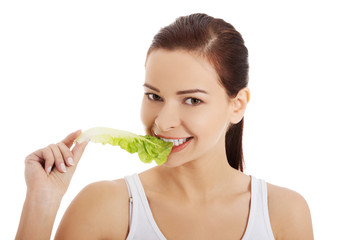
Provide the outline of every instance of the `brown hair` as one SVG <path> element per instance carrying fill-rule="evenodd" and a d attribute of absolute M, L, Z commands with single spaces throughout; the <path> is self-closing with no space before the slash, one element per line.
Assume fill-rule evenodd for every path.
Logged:
<path fill-rule="evenodd" d="M 248 82 L 248 51 L 244 44 L 244 41 L 240 33 L 230 24 L 221 19 L 214 18 L 205 14 L 198 13 L 177 18 L 175 22 L 161 29 L 154 37 L 151 45 L 148 51 L 147 56 L 154 50 L 158 49 L 177 50 L 185 50 L 205 57 L 214 68 L 219 76 L 219 81 L 225 89 L 229 97 L 234 98 L 241 89 L 247 86 Z M 243 167 L 244 163 L 242 145 L 242 139 L 244 120 L 243 118 L 239 123 L 231 125 L 226 134 L 226 153 L 229 164 L 234 168 L 243 171 Z"/>

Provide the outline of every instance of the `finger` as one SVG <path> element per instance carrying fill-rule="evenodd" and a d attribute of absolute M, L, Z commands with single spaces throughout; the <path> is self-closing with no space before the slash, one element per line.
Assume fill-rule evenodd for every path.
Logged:
<path fill-rule="evenodd" d="M 53 144 L 52 144 L 48 146 L 51 150 L 53 154 L 55 161 L 55 165 L 58 171 L 63 173 L 67 172 L 63 157 L 57 145 Z"/>
<path fill-rule="evenodd" d="M 25 159 L 25 161 L 33 161 L 40 162 L 38 163 L 44 164 L 45 160 L 44 159 L 43 153 L 44 149 L 40 149 L 28 155 Z"/>
<path fill-rule="evenodd" d="M 58 143 L 57 145 L 59 148 L 67 166 L 72 166 L 74 165 L 73 156 L 73 155 L 69 148 L 62 142 Z"/>
<path fill-rule="evenodd" d="M 41 150 L 39 158 L 44 160 L 45 161 L 44 166 L 44 168 L 47 174 L 49 174 L 51 171 L 55 161 L 54 156 L 50 148 L 45 148 Z"/>
<path fill-rule="evenodd" d="M 69 149 L 73 144 L 74 140 L 81 134 L 81 130 L 78 130 L 76 131 L 72 133 L 71 133 L 60 142 L 63 142 Z"/>
<path fill-rule="evenodd" d="M 74 157 L 74 159 L 76 165 L 79 161 L 88 143 L 87 141 L 81 143 L 80 144 L 76 142 L 76 143 L 73 149 L 72 148 L 72 152 Z"/>

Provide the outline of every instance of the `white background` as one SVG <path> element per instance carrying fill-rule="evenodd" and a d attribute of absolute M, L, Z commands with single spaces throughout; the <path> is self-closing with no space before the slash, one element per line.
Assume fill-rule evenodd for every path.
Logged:
<path fill-rule="evenodd" d="M 172 22 L 176 17 L 197 12 L 204 12 L 232 23 L 243 36 L 249 50 L 251 99 L 245 116 L 244 151 L 246 163 L 246 173 L 262 178 L 271 183 L 293 189 L 305 197 L 311 209 L 315 239 L 359 239 L 359 225 L 360 203 L 358 170 L 360 157 L 359 96 L 359 65 L 360 61 L 359 10 L 354 1 L 217 1 L 213 3 L 206 1 L 123 1 L 0 1 L 0 99 L 1 113 L 0 136 L 1 158 L 0 239 L 14 239 L 26 190 L 23 174 L 25 156 L 37 149 L 59 141 L 72 131 L 98 126 L 106 126 L 144 134 L 139 114 L 143 89 L 145 55 L 153 37 L 160 28 Z M 55 223 L 55 229 L 70 202 L 83 187 L 94 181 L 116 179 L 155 166 L 143 164 L 137 157 L 117 148 L 90 143 L 85 152 L 68 191 L 64 198 Z"/>

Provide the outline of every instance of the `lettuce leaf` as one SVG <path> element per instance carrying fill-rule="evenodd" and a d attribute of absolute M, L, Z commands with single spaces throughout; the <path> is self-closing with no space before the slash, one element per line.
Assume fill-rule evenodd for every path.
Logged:
<path fill-rule="evenodd" d="M 154 160 L 158 166 L 166 162 L 167 158 L 171 151 L 173 143 L 164 141 L 158 138 L 148 135 L 143 136 L 134 134 L 130 132 L 109 128 L 101 127 L 96 127 L 87 130 L 82 133 L 75 141 L 80 143 L 86 141 L 91 141 L 96 143 L 109 144 L 115 146 L 119 146 L 130 153 L 138 152 L 138 155 L 141 161 L 145 163 L 150 163 Z"/>

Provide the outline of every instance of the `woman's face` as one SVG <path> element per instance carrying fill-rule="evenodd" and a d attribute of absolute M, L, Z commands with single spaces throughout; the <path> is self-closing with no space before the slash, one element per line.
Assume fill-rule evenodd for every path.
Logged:
<path fill-rule="evenodd" d="M 218 75 L 212 66 L 204 59 L 184 51 L 169 51 L 160 49 L 152 52 L 148 57 L 146 65 L 146 72 L 144 88 L 144 95 L 141 112 L 141 117 L 147 134 L 159 137 L 166 141 L 174 141 L 174 146 L 164 166 L 178 166 L 194 160 L 202 158 L 206 159 L 211 158 L 215 158 L 225 152 L 225 135 L 229 122 L 231 111 L 231 103 L 224 89 L 218 81 Z"/>

